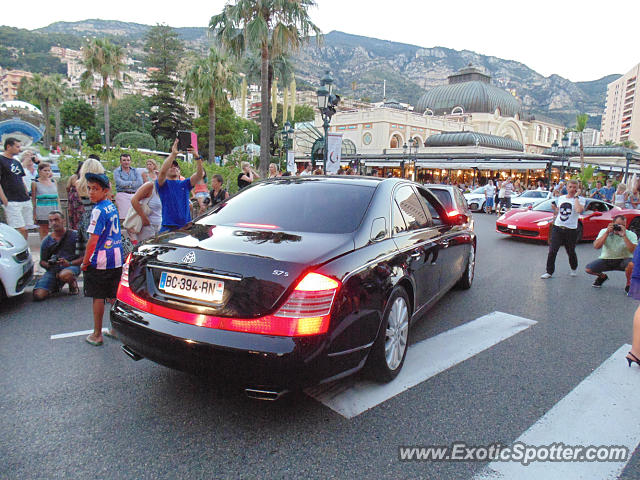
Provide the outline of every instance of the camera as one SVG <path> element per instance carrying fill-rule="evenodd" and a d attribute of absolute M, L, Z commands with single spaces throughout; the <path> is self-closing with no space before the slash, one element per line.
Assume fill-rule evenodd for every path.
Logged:
<path fill-rule="evenodd" d="M 622 227 L 620 225 L 616 224 L 614 224 L 613 228 L 614 232 L 617 232 L 622 230 Z"/>
<path fill-rule="evenodd" d="M 57 255 L 53 255 L 49 258 L 48 263 L 49 266 L 54 266 L 58 264 L 59 258 Z"/>

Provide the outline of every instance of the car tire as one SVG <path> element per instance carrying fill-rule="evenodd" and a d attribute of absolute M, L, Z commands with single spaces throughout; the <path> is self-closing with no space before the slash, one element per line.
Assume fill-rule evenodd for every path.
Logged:
<path fill-rule="evenodd" d="M 632 231 L 634 233 L 640 238 L 640 217 L 634 217 L 629 225 L 628 230 Z"/>
<path fill-rule="evenodd" d="M 470 247 L 465 270 L 459 281 L 457 282 L 456 287 L 460 289 L 470 289 L 472 285 L 475 273 L 475 254 L 476 248 L 474 243 Z"/>
<path fill-rule="evenodd" d="M 396 287 L 392 292 L 386 306 L 378 336 L 372 347 L 367 364 L 370 375 L 373 380 L 382 383 L 390 382 L 398 375 L 404 363 L 408 346 L 408 333 L 411 310 L 408 296 L 403 287 Z"/>

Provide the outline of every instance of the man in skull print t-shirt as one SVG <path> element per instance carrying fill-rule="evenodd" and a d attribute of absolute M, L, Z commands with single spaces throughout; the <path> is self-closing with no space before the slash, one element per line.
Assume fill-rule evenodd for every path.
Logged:
<path fill-rule="evenodd" d="M 575 250 L 578 234 L 578 220 L 580 215 L 583 211 L 586 203 L 585 199 L 578 196 L 578 182 L 574 180 L 570 180 L 567 185 L 567 194 L 557 198 L 551 203 L 556 216 L 550 232 L 550 241 L 546 267 L 546 272 L 540 277 L 543 279 L 551 278 L 555 270 L 555 262 L 558 251 L 563 244 L 568 254 L 571 271 L 570 276 L 577 276 L 578 259 Z"/>

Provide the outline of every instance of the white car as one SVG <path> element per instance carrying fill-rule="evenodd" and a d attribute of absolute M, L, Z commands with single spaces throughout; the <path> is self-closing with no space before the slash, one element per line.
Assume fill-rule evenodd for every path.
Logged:
<path fill-rule="evenodd" d="M 552 198 L 552 193 L 547 191 L 537 190 L 528 190 L 515 197 L 512 198 L 512 208 L 526 208 L 533 207 L 545 200 Z"/>
<path fill-rule="evenodd" d="M 21 234 L 13 228 L 3 223 L 0 223 L 0 298 L 11 297 L 20 295 L 33 276 L 33 271 L 34 263 L 29 250 L 27 242 Z"/>
<path fill-rule="evenodd" d="M 471 211 L 483 211 L 485 206 L 485 197 L 484 193 L 485 189 L 485 186 L 482 186 L 475 189 L 469 193 L 463 194 Z"/>

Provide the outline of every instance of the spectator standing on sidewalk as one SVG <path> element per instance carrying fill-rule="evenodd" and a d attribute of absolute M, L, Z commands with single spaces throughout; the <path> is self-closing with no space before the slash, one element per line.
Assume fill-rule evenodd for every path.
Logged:
<path fill-rule="evenodd" d="M 20 153 L 21 147 L 20 141 L 12 137 L 8 137 L 4 143 L 4 153 L 0 157 L 0 200 L 5 210 L 8 225 L 19 231 L 25 239 L 28 239 L 27 225 L 31 225 L 33 221 L 33 207 L 28 193 L 23 180 L 25 173 L 21 163 L 14 158 Z"/>
<path fill-rule="evenodd" d="M 53 293 L 60 291 L 67 283 L 69 287 L 69 294 L 76 296 L 79 292 L 78 285 L 76 280 L 80 273 L 80 265 L 82 261 L 82 257 L 77 250 L 78 234 L 75 230 L 69 230 L 65 229 L 63 214 L 59 211 L 51 211 L 48 215 L 51 233 L 42 240 L 40 255 L 40 266 L 46 270 L 43 276 L 36 282 L 33 292 L 33 299 L 37 301 L 43 300 Z"/>
<path fill-rule="evenodd" d="M 68 205 L 68 220 L 70 228 L 77 231 L 84 210 L 77 188 L 78 176 L 83 163 L 82 161 L 79 161 L 76 171 L 69 179 L 66 186 Z"/>
<path fill-rule="evenodd" d="M 489 179 L 484 191 L 485 197 L 485 213 L 492 213 L 494 205 L 494 197 L 496 189 L 493 183 L 493 180 Z"/>
<path fill-rule="evenodd" d="M 142 186 L 143 182 L 142 176 L 135 168 L 131 168 L 131 158 L 129 154 L 123 153 L 120 157 L 120 166 L 115 169 L 113 173 L 115 183 L 117 192 L 115 197 L 115 201 L 119 216 L 121 221 L 125 219 L 128 212 L 131 207 L 131 199 L 137 190 Z"/>
<path fill-rule="evenodd" d="M 223 187 L 223 176 L 217 174 L 212 177 L 211 185 L 212 189 L 210 192 L 211 204 L 212 207 L 222 202 L 227 200 L 229 198 L 229 194 Z"/>
<path fill-rule="evenodd" d="M 162 204 L 154 182 L 149 181 L 139 188 L 132 198 L 132 208 L 137 212 L 141 219 L 142 223 L 142 229 L 138 232 L 127 231 L 131 240 L 137 243 L 143 242 L 159 233 L 162 223 Z M 148 214 L 144 209 L 143 205 L 148 206 Z"/>
<path fill-rule="evenodd" d="M 159 172 L 156 187 L 162 203 L 162 225 L 160 232 L 176 230 L 181 228 L 191 221 L 190 203 L 189 198 L 191 189 L 204 177 L 204 170 L 202 159 L 194 149 L 189 148 L 188 152 L 194 155 L 194 159 L 197 163 L 196 167 L 196 171 L 190 178 L 186 179 L 180 180 L 180 168 L 178 162 L 175 160 L 178 154 L 178 140 L 176 139 L 172 147 L 171 153 L 163 163 Z"/>
<path fill-rule="evenodd" d="M 87 231 L 91 236 L 88 242 L 81 267 L 84 272 L 84 296 L 93 298 L 93 309 L 94 331 L 86 337 L 86 341 L 95 347 L 103 344 L 102 325 L 106 300 L 115 298 L 122 271 L 123 258 L 120 224 L 116 207 L 109 199 L 110 189 L 109 178 L 104 174 L 93 174 L 89 173 L 85 175 L 91 201 L 96 204 L 91 213 L 91 219 Z"/>
<path fill-rule="evenodd" d="M 578 180 L 569 180 L 567 186 L 567 195 L 562 195 L 555 198 L 552 202 L 552 207 L 555 215 L 555 219 L 550 234 L 550 242 L 546 266 L 546 272 L 539 278 L 546 279 L 551 278 L 555 270 L 555 261 L 559 248 L 564 245 L 568 255 L 571 271 L 570 276 L 577 276 L 578 260 L 575 250 L 578 234 L 578 218 L 583 211 L 586 203 L 585 199 L 579 196 Z"/>
<path fill-rule="evenodd" d="M 609 277 L 602 272 L 616 270 L 625 272 L 627 277 L 625 291 L 628 292 L 630 283 L 633 266 L 631 260 L 638 241 L 636 234 L 626 229 L 626 216 L 617 214 L 607 228 L 601 230 L 593 244 L 595 249 L 601 249 L 601 253 L 598 259 L 590 263 L 586 267 L 586 273 L 597 276 L 592 286 L 599 288 Z"/>
<path fill-rule="evenodd" d="M 95 205 L 90 198 L 87 186 L 86 173 L 103 174 L 105 170 L 97 156 L 93 155 L 88 158 L 81 166 L 76 184 L 79 197 L 83 207 L 83 212 L 78 227 L 78 231 L 83 249 L 88 241 L 89 237 L 87 230 L 89 226 L 91 214 Z"/>
<path fill-rule="evenodd" d="M 614 197 L 616 190 L 613 186 L 613 180 L 609 178 L 609 179 L 606 180 L 606 185 L 601 191 L 605 201 L 612 203 L 614 201 Z"/>
<path fill-rule="evenodd" d="M 46 237 L 49 231 L 49 212 L 59 210 L 58 188 L 56 183 L 53 178 L 53 175 L 50 164 L 46 162 L 41 162 L 38 166 L 38 180 L 33 181 L 31 187 L 31 195 L 34 213 L 34 223 L 38 225 L 41 242 Z"/>

